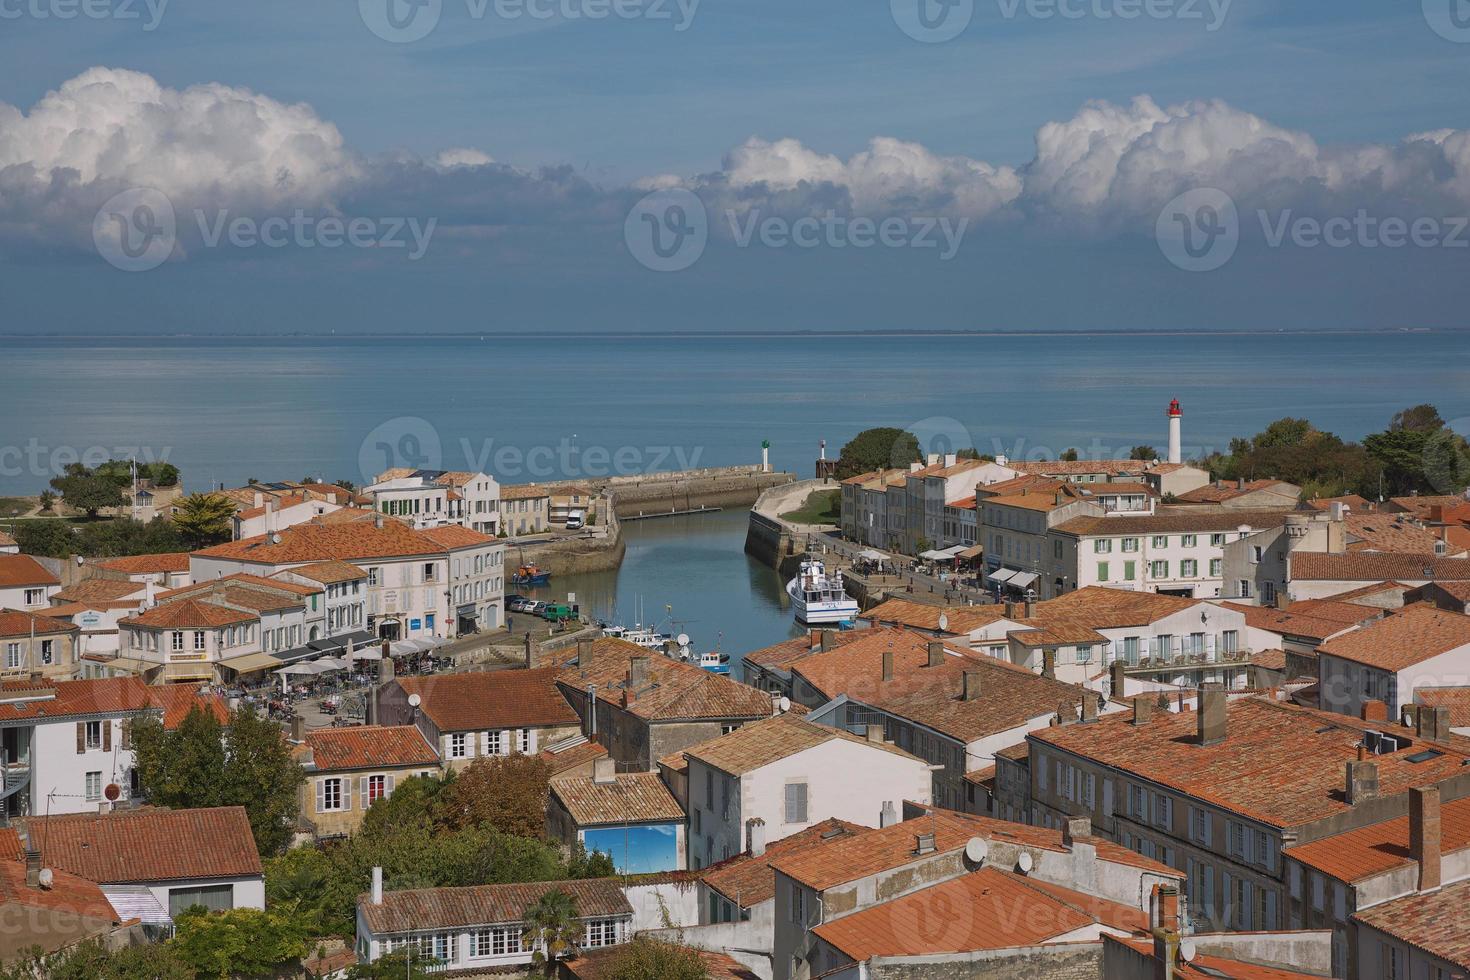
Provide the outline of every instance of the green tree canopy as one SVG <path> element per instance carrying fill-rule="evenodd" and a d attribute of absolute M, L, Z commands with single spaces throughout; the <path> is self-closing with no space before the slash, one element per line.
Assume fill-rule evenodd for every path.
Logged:
<path fill-rule="evenodd" d="M 173 524 L 181 535 L 195 548 L 230 539 L 232 529 L 231 519 L 235 513 L 234 503 L 227 497 L 218 493 L 195 493 L 184 497 L 177 502 L 172 518 Z"/>
<path fill-rule="evenodd" d="M 58 558 L 67 558 L 81 552 L 78 536 L 73 530 L 73 525 L 59 519 L 35 519 L 14 524 L 12 534 L 21 552 L 30 555 Z"/>
<path fill-rule="evenodd" d="M 1396 414 L 1385 431 L 1366 436 L 1363 447 L 1381 467 L 1385 485 L 1390 495 L 1421 494 L 1457 494 L 1470 484 L 1470 446 L 1463 436 L 1448 428 L 1434 406 L 1425 404 L 1408 408 Z"/>
<path fill-rule="evenodd" d="M 538 756 L 518 754 L 478 759 L 462 771 L 447 791 L 443 813 L 445 819 L 451 826 L 460 827 L 487 823 L 503 833 L 526 837 L 540 837 L 544 832 L 549 792 L 550 765 Z"/>
<path fill-rule="evenodd" d="M 201 978 L 258 977 L 277 975 L 292 968 L 306 953 L 309 933 L 294 907 L 287 905 L 260 910 L 247 907 L 211 912 L 196 906 L 175 917 L 175 936 L 167 942 L 169 949 Z"/>
<path fill-rule="evenodd" d="M 922 459 L 918 440 L 913 434 L 898 428 L 883 427 L 864 430 L 842 447 L 837 465 L 837 477 L 842 479 L 862 473 L 885 468 L 901 468 Z"/>
<path fill-rule="evenodd" d="M 1129 460 L 1148 461 L 1158 460 L 1159 456 L 1157 451 L 1153 446 L 1143 445 L 1139 445 L 1131 448 L 1129 456 Z"/>
<path fill-rule="evenodd" d="M 63 474 L 50 480 L 51 487 L 60 493 L 67 506 L 84 511 L 89 518 L 95 518 L 101 509 L 111 507 L 121 507 L 127 502 L 122 490 L 124 485 L 111 476 L 97 473 L 78 463 L 67 466 Z"/>
<path fill-rule="evenodd" d="M 578 920 L 578 912 L 574 898 L 566 890 L 554 889 L 545 893 L 524 911 L 523 919 L 529 924 L 522 942 L 533 947 L 532 965 L 549 976 L 555 975 L 557 962 L 575 953 L 582 938 L 582 927 Z"/>
<path fill-rule="evenodd" d="M 606 980 L 705 980 L 709 974 L 704 962 L 697 951 L 689 947 L 641 936 L 610 954 L 610 962 L 606 970 L 598 975 Z"/>

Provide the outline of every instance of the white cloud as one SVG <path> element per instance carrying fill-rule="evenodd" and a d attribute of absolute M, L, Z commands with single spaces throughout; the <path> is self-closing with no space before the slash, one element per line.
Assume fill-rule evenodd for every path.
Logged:
<path fill-rule="evenodd" d="M 443 170 L 458 167 L 476 167 L 488 165 L 494 163 L 494 158 L 480 150 L 472 148 L 455 148 L 442 151 L 435 157 L 435 165 Z"/>

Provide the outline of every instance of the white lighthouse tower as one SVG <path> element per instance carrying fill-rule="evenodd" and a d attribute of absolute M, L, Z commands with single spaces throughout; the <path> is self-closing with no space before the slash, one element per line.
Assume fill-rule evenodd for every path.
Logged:
<path fill-rule="evenodd" d="M 1182 428 L 1182 410 L 1177 398 L 1171 401 L 1168 411 L 1168 450 L 1167 461 L 1172 464 L 1178 464 L 1182 462 L 1181 432 Z"/>

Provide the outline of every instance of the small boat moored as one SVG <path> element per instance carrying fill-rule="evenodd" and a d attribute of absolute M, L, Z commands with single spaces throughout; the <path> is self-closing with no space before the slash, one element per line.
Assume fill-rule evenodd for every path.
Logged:
<path fill-rule="evenodd" d="M 521 565 L 511 577 L 511 582 L 516 585 L 529 585 L 533 586 L 548 584 L 552 573 L 541 571 L 535 563 Z"/>
<path fill-rule="evenodd" d="M 809 558 L 801 562 L 798 575 L 787 584 L 786 591 L 791 599 L 796 618 L 800 622 L 808 624 L 842 624 L 854 621 L 860 610 L 857 601 L 846 594 L 842 573 L 838 571 L 829 576 L 821 559 Z"/>

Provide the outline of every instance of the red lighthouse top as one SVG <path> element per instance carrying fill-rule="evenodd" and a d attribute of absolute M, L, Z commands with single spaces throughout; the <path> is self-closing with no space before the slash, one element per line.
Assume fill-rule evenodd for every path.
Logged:
<path fill-rule="evenodd" d="M 1178 399 L 1176 398 L 1171 401 L 1168 412 L 1169 417 L 1182 417 L 1182 411 Z"/>

